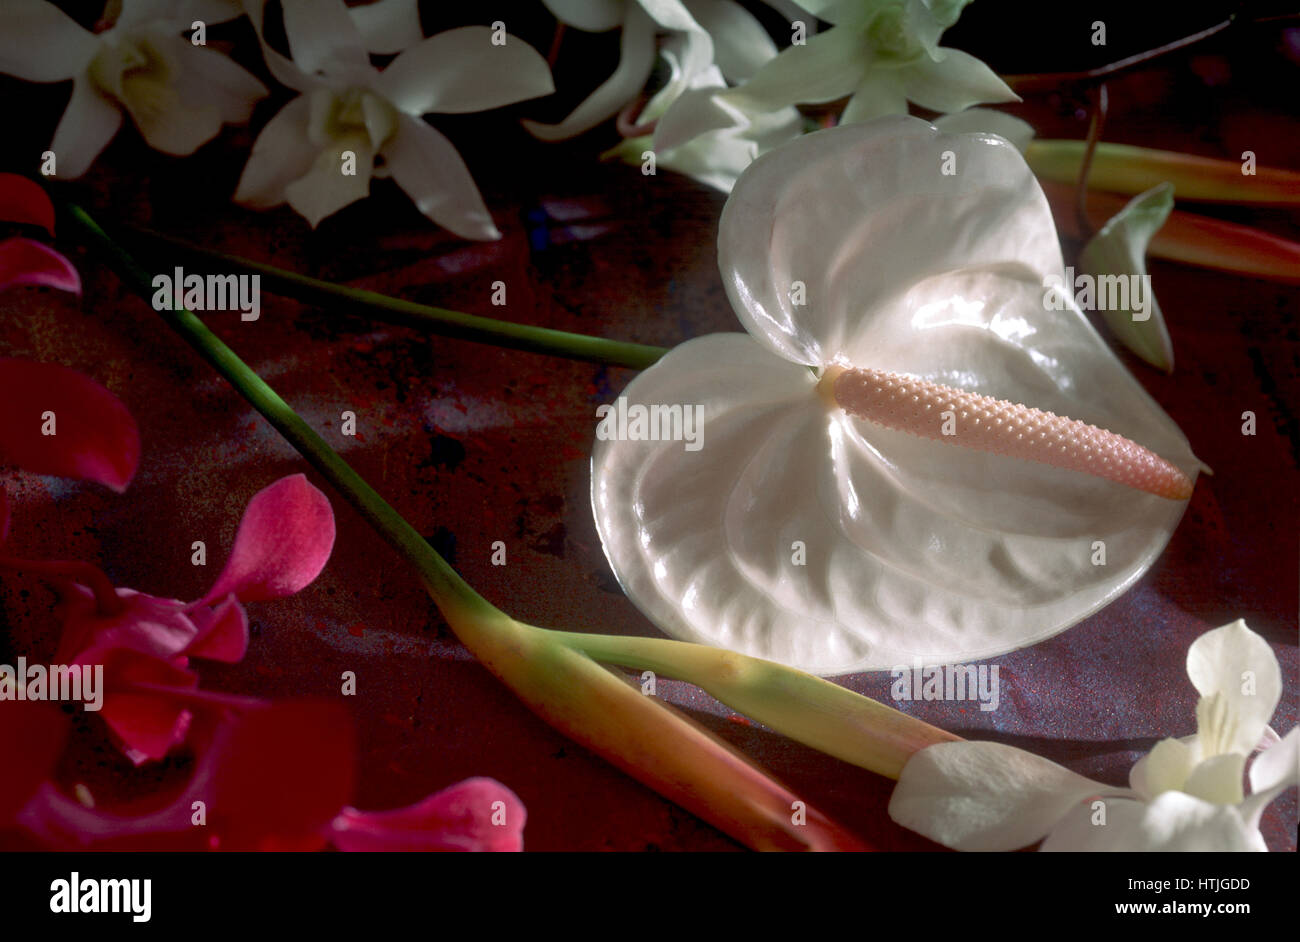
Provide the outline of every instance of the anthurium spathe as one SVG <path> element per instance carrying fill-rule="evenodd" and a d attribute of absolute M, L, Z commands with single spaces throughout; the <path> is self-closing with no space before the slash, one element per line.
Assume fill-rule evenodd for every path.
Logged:
<path fill-rule="evenodd" d="M 1163 739 L 1130 770 L 1130 788 L 1108 786 L 1088 779 L 1036 755 L 1006 745 L 984 742 L 941 743 L 918 751 L 904 767 L 890 803 L 890 816 L 897 822 L 958 850 L 1013 850 L 1043 840 L 1042 851 L 1224 851 L 1267 850 L 1258 827 L 1264 808 L 1287 788 L 1300 783 L 1300 729 L 1292 729 L 1281 741 L 1268 724 L 1281 696 L 1281 673 L 1269 644 L 1239 620 L 1202 635 L 1189 648 L 1186 670 L 1200 697 L 1196 711 L 1198 733 L 1184 739 Z M 1259 749 L 1247 775 L 1243 774 L 1249 757 Z M 1243 778 L 1250 780 L 1250 795 L 1243 793 Z"/>
<path fill-rule="evenodd" d="M 660 434 L 597 440 L 593 457 L 593 507 L 607 557 L 629 597 L 666 633 L 825 674 L 987 657 L 1050 637 L 1111 601 L 1136 580 L 1159 553 L 1183 513 L 1199 465 L 1181 432 L 1131 377 L 1070 299 L 1062 311 L 1045 306 L 1043 283 L 1064 269 L 1048 205 L 1019 153 L 1001 137 L 945 134 L 919 119 L 898 116 L 806 135 L 759 158 L 737 181 L 719 224 L 719 263 L 729 297 L 748 334 L 714 334 L 686 342 L 636 378 L 624 392 L 628 407 L 702 409 L 702 437 L 698 449 Z M 1164 497 L 1070 468 L 1138 470 Z"/>
<path fill-rule="evenodd" d="M 74 81 L 72 95 L 49 148 L 55 155 L 54 173 L 63 178 L 80 177 L 117 132 L 124 109 L 152 148 L 174 155 L 188 155 L 217 134 L 223 124 L 246 122 L 256 101 L 267 94 L 263 85 L 228 58 L 179 35 L 198 19 L 207 24 L 231 19 L 242 12 L 236 0 L 121 0 L 119 16 L 107 30 L 92 34 L 47 0 L 10 0 L 0 6 L 0 71 L 31 81 L 43 82 Z"/>
<path fill-rule="evenodd" d="M 464 238 L 490 240 L 500 238 L 467 167 L 449 140 L 423 120 L 423 114 L 480 112 L 553 92 L 553 83 L 544 58 L 522 41 L 508 35 L 502 45 L 490 27 L 463 27 L 432 36 L 404 50 L 382 72 L 371 65 L 361 29 L 340 0 L 282 0 L 284 21 L 292 62 L 262 41 L 264 57 L 275 78 L 303 94 L 288 103 L 261 131 L 238 184 L 235 201 L 258 209 L 288 203 L 312 225 L 368 194 L 372 176 L 391 176 L 427 218 Z M 256 31 L 263 38 L 264 0 L 245 0 Z"/>

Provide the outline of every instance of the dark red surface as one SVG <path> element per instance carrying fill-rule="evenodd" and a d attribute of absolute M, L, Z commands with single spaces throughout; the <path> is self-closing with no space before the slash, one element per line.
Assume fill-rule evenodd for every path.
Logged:
<path fill-rule="evenodd" d="M 1116 603 L 1051 641 L 998 659 L 1003 703 L 993 714 L 959 703 L 901 703 L 902 709 L 967 737 L 990 737 L 1045 754 L 1084 774 L 1115 784 L 1159 738 L 1194 733 L 1196 695 L 1184 673 L 1186 647 L 1204 631 L 1241 616 L 1275 648 L 1287 685 L 1272 726 L 1283 734 L 1297 723 L 1297 522 L 1300 289 L 1155 262 L 1151 274 L 1175 344 L 1178 370 L 1170 377 L 1126 360 L 1216 473 L 1199 481 L 1185 519 L 1153 570 Z M 252 136 L 238 128 L 186 161 L 150 153 L 124 132 L 75 191 L 106 222 L 129 221 L 301 272 L 473 313 L 665 346 L 705 332 L 738 329 L 717 274 L 713 240 L 723 197 L 683 178 L 594 162 L 597 145 L 525 146 L 517 134 L 464 147 L 504 238 L 496 244 L 465 244 L 427 224 L 390 182 L 312 231 L 288 209 L 255 214 L 227 202 Z M 259 322 L 212 314 L 216 330 L 495 604 L 531 624 L 626 634 L 656 633 L 619 592 L 604 560 L 587 501 L 595 406 L 614 397 L 633 373 L 444 339 L 266 296 Z M 729 850 L 737 844 L 549 729 L 466 654 L 409 571 L 349 507 L 308 471 L 332 499 L 340 536 L 322 577 L 293 599 L 249 605 L 254 632 L 247 658 L 236 666 L 202 665 L 204 687 L 259 696 L 337 696 L 342 671 L 356 672 L 359 696 L 346 702 L 360 730 L 357 806 L 376 810 L 408 804 L 467 776 L 494 776 L 514 790 L 528 808 L 528 850 Z M 190 565 L 190 542 L 206 540 L 211 568 L 225 561 L 244 503 L 268 483 L 307 466 L 285 442 L 102 266 L 70 250 L 85 279 L 84 301 L 40 290 L 0 296 L 0 353 L 69 364 L 113 388 L 138 418 L 144 443 L 140 472 L 126 495 L 6 472 L 14 512 L 12 552 L 99 561 L 116 583 L 159 595 L 196 599 L 216 572 Z M 661 680 L 659 691 L 762 763 L 801 795 L 882 849 L 934 848 L 887 820 L 890 782 L 780 738 L 685 685 Z M 1113 88 L 1108 138 L 1228 157 L 1253 148 L 1262 164 L 1300 169 L 1295 118 L 1218 99 L 1223 111 L 1164 110 L 1158 69 Z M 136 771 L 110 748 L 96 720 L 79 715 L 61 773 L 109 801 L 185 775 L 185 759 Z M 53 595 L 37 581 L 5 580 L 3 600 L 15 651 L 49 655 L 57 641 L 48 610 Z M 1264 817 L 1265 838 L 1274 850 L 1296 848 L 1296 792 L 1290 790 Z M 1227 215 L 1300 239 L 1297 214 L 1229 210 Z M 52 110 L 33 125 L 20 158 L 43 147 L 65 91 L 41 89 Z M 1030 113 L 1046 135 L 1080 136 L 1080 123 L 1046 108 Z M 872 697 L 888 698 L 888 675 L 853 675 L 842 682 Z M 356 439 L 338 434 L 342 410 L 358 414 Z M 1242 411 L 1258 414 L 1258 435 L 1241 436 Z M 490 565 L 494 540 L 507 543 L 508 566 Z M 489 304 L 496 280 L 507 283 L 508 306 Z"/>

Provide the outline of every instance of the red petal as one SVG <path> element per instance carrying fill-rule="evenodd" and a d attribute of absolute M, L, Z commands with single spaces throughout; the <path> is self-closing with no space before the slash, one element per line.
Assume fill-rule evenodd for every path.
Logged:
<path fill-rule="evenodd" d="M 161 691 L 136 689 L 137 684 L 147 684 L 184 691 L 197 689 L 198 675 L 173 663 L 124 648 L 92 648 L 81 655 L 78 662 L 84 665 L 102 664 L 104 692 L 100 715 L 120 742 L 124 752 L 137 764 L 164 758 L 171 749 L 183 741 L 193 716 L 180 699 L 171 697 Z"/>
<path fill-rule="evenodd" d="M 78 273 L 69 260 L 60 253 L 42 243 L 19 237 L 14 237 L 0 242 L 0 291 L 16 286 L 29 285 L 50 287 L 66 291 L 77 295 L 81 295 L 81 281 Z"/>
<path fill-rule="evenodd" d="M 254 496 L 246 509 L 238 530 L 231 556 L 216 583 L 199 604 L 206 604 L 230 594 L 245 602 L 286 597 L 295 594 L 314 580 L 328 561 L 335 535 L 334 517 L 328 499 L 300 473 L 277 481 Z"/>
<path fill-rule="evenodd" d="M 74 583 L 61 599 L 58 613 L 63 623 L 63 634 L 56 660 L 62 663 L 73 663 L 81 660 L 82 652 L 89 648 L 108 649 L 125 649 L 168 660 L 183 652 L 200 632 L 196 624 L 183 610 L 183 603 L 177 600 L 160 598 L 128 589 L 117 589 L 117 595 L 126 605 L 120 614 L 105 617 L 101 615 L 91 589 Z"/>
<path fill-rule="evenodd" d="M 43 702 L 4 700 L 0 702 L 0 762 L 4 770 L 0 777 L 0 829 L 4 828 L 24 806 L 51 773 L 63 749 L 69 726 L 68 718 L 57 708 Z"/>
<path fill-rule="evenodd" d="M 124 404 L 103 386 L 81 373 L 63 366 L 13 359 L 0 359 L 0 401 L 6 404 L 0 411 L 0 464 L 16 465 L 31 472 L 98 481 L 120 492 L 125 490 L 135 472 L 141 451 L 137 425 Z M 42 434 L 47 412 L 53 412 L 55 435 Z"/>
<path fill-rule="evenodd" d="M 246 613 L 236 598 L 232 594 L 212 610 L 205 606 L 191 612 L 191 616 L 198 627 L 198 633 L 192 642 L 183 652 L 187 656 L 204 658 L 229 663 L 235 663 L 241 660 L 246 653 L 249 641 L 249 631 Z"/>
<path fill-rule="evenodd" d="M 490 778 L 480 777 L 466 780 L 405 808 L 381 812 L 360 812 L 353 808 L 345 808 L 334 821 L 331 828 L 331 841 L 339 850 L 368 852 L 381 851 L 522 851 L 526 812 L 522 802 L 510 789 Z"/>
<path fill-rule="evenodd" d="M 46 192 L 40 185 L 25 177 L 10 173 L 0 173 L 0 221 L 38 225 L 44 228 L 50 235 L 54 235 L 55 214 L 53 205 Z"/>
<path fill-rule="evenodd" d="M 221 850 L 271 850 L 316 849 L 323 846 L 326 829 L 351 797 L 354 785 L 355 733 L 349 712 L 339 704 L 323 701 L 283 701 L 267 707 L 248 711 L 229 729 L 214 753 L 211 786 L 202 790 L 208 796 L 209 822 L 219 837 Z"/>

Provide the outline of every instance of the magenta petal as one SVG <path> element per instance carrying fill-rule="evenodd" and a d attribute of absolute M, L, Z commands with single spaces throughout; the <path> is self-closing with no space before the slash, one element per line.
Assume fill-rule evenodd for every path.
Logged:
<path fill-rule="evenodd" d="M 243 515 L 230 558 L 216 583 L 199 604 L 210 604 L 214 600 L 232 594 L 244 602 L 281 598 L 295 594 L 313 581 L 328 561 L 335 536 L 334 518 L 328 499 L 301 474 L 283 478 L 254 495 Z"/>
<path fill-rule="evenodd" d="M 140 453 L 140 439 L 136 423 L 123 403 L 99 383 L 69 367 L 14 359 L 0 359 L 0 401 L 6 405 L 0 411 L 0 465 L 14 465 L 35 473 L 98 481 L 121 493 L 135 473 Z M 55 434 L 42 434 L 52 420 Z"/>
<path fill-rule="evenodd" d="M 125 649 L 167 660 L 183 652 L 199 634 L 199 627 L 183 610 L 183 603 L 178 600 L 160 598 L 126 589 L 118 589 L 117 594 L 124 604 L 123 612 L 112 616 L 100 615 L 93 593 L 84 586 L 74 584 L 62 598 L 58 611 L 63 624 L 63 633 L 57 657 L 60 663 L 80 663 L 86 649 Z"/>
<path fill-rule="evenodd" d="M 69 260 L 60 253 L 42 243 L 20 237 L 13 237 L 0 242 L 0 291 L 12 287 L 24 285 L 45 286 L 67 291 L 77 295 L 81 295 L 81 281 L 78 273 Z"/>
<path fill-rule="evenodd" d="M 198 629 L 198 633 L 183 653 L 188 656 L 208 659 L 228 663 L 236 663 L 244 658 L 249 642 L 249 629 L 246 613 L 237 599 L 232 594 L 214 608 L 201 607 L 189 613 Z"/>
<path fill-rule="evenodd" d="M 334 819 L 330 834 L 331 842 L 341 851 L 482 851 L 513 852 L 522 851 L 526 811 L 520 799 L 508 788 L 491 778 L 478 777 L 463 781 L 408 807 L 382 812 L 361 812 L 347 807 Z"/>
<path fill-rule="evenodd" d="M 0 775 L 0 830 L 4 829 L 53 771 L 67 737 L 69 720 L 58 707 L 44 702 L 7 700 L 0 700 L 0 762 L 5 770 Z"/>
<path fill-rule="evenodd" d="M 138 765 L 145 761 L 162 759 L 175 746 L 183 741 L 193 718 L 182 697 L 169 695 L 167 687 L 180 694 L 198 688 L 198 676 L 176 663 L 123 648 L 92 648 L 82 653 L 79 663 L 86 665 L 103 664 L 103 699 L 99 715 L 110 728 L 125 753 Z"/>
<path fill-rule="evenodd" d="M 10 173 L 0 173 L 0 222 L 40 225 L 52 236 L 54 232 L 55 216 L 54 207 L 45 190 L 37 183 L 25 177 Z"/>

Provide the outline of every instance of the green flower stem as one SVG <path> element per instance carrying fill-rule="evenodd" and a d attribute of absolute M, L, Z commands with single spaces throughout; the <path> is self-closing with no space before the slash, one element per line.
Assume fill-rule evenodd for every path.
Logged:
<path fill-rule="evenodd" d="M 956 736 L 826 680 L 777 663 L 702 645 L 652 638 L 556 633 L 563 643 L 601 662 L 641 671 L 646 669 L 692 683 L 732 708 L 790 738 L 835 757 L 896 780 L 911 754 L 934 743 L 960 740 Z"/>
<path fill-rule="evenodd" d="M 866 850 L 859 840 L 804 802 L 804 818 L 797 823 L 792 813 L 799 798 L 729 746 L 657 698 L 645 696 L 612 671 L 602 667 L 572 644 L 577 637 L 533 627 L 511 619 L 476 593 L 437 552 L 248 366 L 192 313 L 183 309 L 160 311 L 166 322 L 249 401 L 363 516 L 418 572 L 431 596 L 466 647 L 543 719 L 652 788 L 755 849 L 820 850 Z M 81 208 L 71 204 L 66 214 L 87 245 L 101 254 L 124 282 L 145 300 L 152 297 L 152 277 Z"/>
<path fill-rule="evenodd" d="M 417 329 L 429 333 L 519 350 L 608 365 L 644 369 L 666 354 L 666 348 L 620 341 L 499 320 L 418 303 L 310 277 L 262 263 L 210 250 L 151 230 L 130 228 L 127 233 L 155 247 L 164 246 L 216 273 L 239 273 L 259 275 L 266 290 L 323 308 L 354 312 L 361 309 L 381 321 Z"/>

